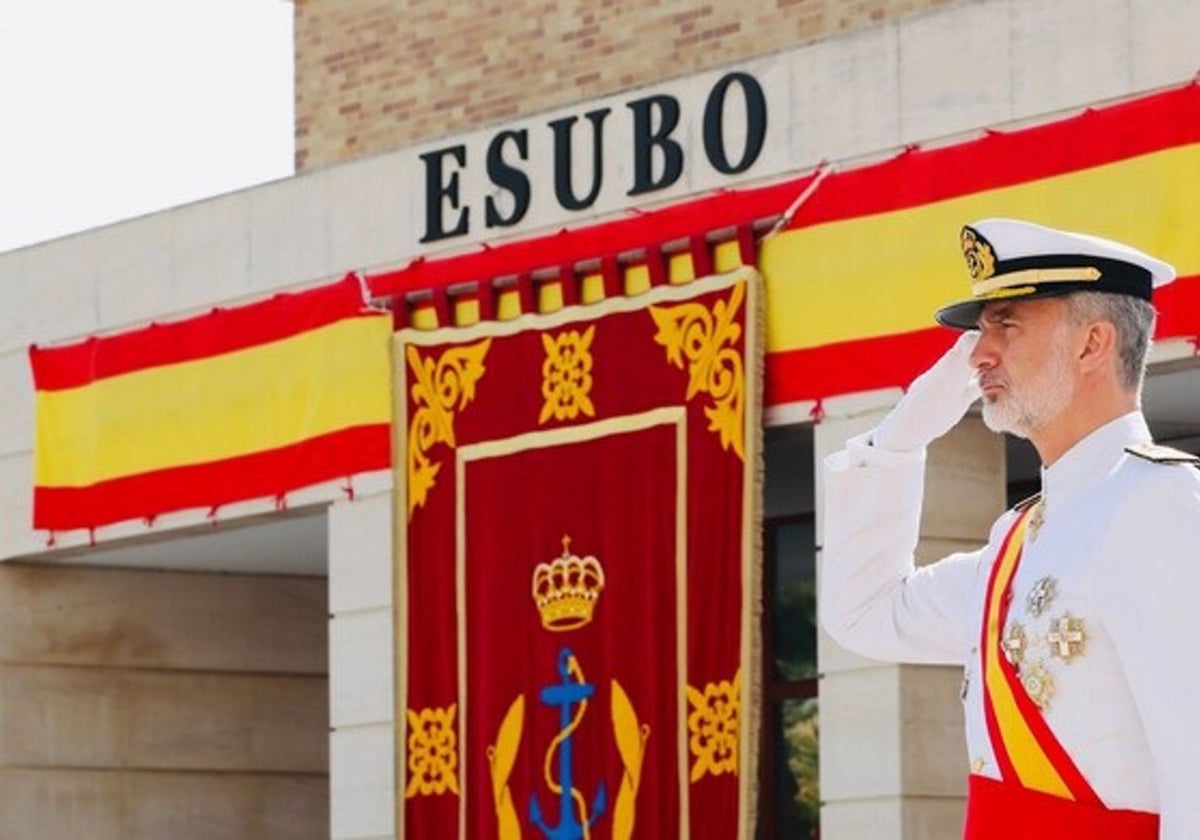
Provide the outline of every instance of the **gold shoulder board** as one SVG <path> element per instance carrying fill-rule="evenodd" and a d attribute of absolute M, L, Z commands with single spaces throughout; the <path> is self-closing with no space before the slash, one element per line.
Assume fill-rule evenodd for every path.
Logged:
<path fill-rule="evenodd" d="M 1018 512 L 1023 511 L 1040 501 L 1042 493 L 1038 492 L 1022 500 L 1014 505 L 1012 509 Z"/>
<path fill-rule="evenodd" d="M 1125 451 L 1140 458 L 1159 464 L 1187 464 L 1200 465 L 1200 456 L 1194 455 L 1185 451 L 1152 443 L 1142 443 L 1125 447 Z"/>

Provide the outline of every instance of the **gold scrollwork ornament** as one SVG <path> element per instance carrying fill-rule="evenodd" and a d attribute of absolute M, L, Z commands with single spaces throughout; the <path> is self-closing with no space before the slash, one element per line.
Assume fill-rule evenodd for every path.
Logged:
<path fill-rule="evenodd" d="M 658 330 L 654 341 L 666 348 L 668 361 L 675 366 L 687 370 L 689 378 L 686 394 L 688 400 L 701 393 L 710 395 L 714 405 L 705 408 L 710 430 L 718 432 L 722 448 L 731 449 L 744 461 L 744 362 L 737 345 L 743 330 L 735 320 L 745 298 L 745 283 L 733 286 L 729 299 L 718 301 L 711 310 L 699 303 L 686 303 L 671 307 L 649 307 Z"/>
<path fill-rule="evenodd" d="M 408 514 L 410 520 L 417 507 L 423 506 L 434 484 L 441 465 L 432 462 L 428 455 L 429 450 L 438 443 L 455 447 L 454 421 L 456 412 L 460 411 L 474 399 L 476 386 L 486 369 L 483 363 L 491 344 L 491 338 L 473 344 L 450 348 L 436 358 L 422 356 L 411 343 L 406 349 L 406 359 L 413 378 L 411 397 L 416 408 L 411 419 L 408 432 L 407 476 Z"/>

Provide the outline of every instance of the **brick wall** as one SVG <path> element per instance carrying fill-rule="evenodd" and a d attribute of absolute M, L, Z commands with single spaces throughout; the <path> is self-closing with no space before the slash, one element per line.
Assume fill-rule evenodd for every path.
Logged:
<path fill-rule="evenodd" d="M 298 171 L 344 161 L 727 64 L 964 0 L 741 0 L 737 2 L 678 0 L 429 0 L 295 0 L 296 164 Z"/>

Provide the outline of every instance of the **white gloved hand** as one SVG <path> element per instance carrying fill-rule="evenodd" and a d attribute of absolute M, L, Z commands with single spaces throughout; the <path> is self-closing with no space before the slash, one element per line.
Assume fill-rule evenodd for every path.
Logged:
<path fill-rule="evenodd" d="M 900 401 L 870 436 L 875 447 L 895 452 L 910 452 L 922 449 L 951 429 L 964 415 L 972 403 L 981 396 L 975 373 L 968 360 L 979 338 L 978 331 L 967 331 L 962 334 L 954 345 L 931 367 L 914 381 Z"/>

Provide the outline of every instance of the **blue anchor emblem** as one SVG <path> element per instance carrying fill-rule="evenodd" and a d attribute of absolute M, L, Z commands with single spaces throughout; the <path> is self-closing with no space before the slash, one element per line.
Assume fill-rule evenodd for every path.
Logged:
<path fill-rule="evenodd" d="M 551 743 L 546 755 L 546 782 L 559 799 L 559 823 L 551 827 L 546 824 L 535 793 L 530 797 L 530 819 L 547 840 L 580 840 L 590 836 L 590 829 L 605 811 L 606 795 L 604 783 L 600 782 L 588 816 L 584 796 L 573 786 L 572 744 L 573 732 L 579 725 L 586 709 L 588 699 L 594 695 L 596 687 L 584 681 L 582 670 L 570 648 L 564 648 L 559 652 L 557 670 L 562 682 L 541 689 L 540 698 L 544 705 L 559 707 L 561 730 Z M 558 752 L 559 784 L 555 783 L 549 773 L 550 759 L 556 748 Z M 571 708 L 579 704 L 579 711 L 572 715 Z"/>

